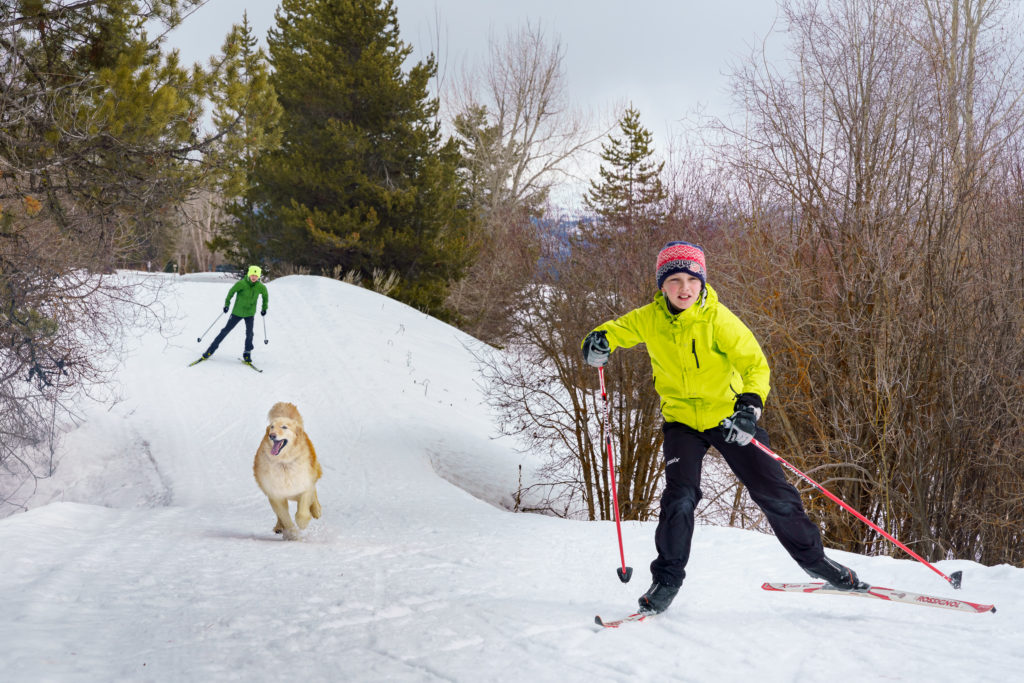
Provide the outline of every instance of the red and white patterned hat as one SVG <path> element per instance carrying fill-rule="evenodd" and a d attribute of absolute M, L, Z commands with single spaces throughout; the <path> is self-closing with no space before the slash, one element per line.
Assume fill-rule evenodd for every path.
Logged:
<path fill-rule="evenodd" d="M 657 259 L 656 274 L 658 289 L 660 290 L 665 280 L 674 273 L 685 272 L 700 279 L 703 288 L 706 284 L 707 275 L 704 250 L 698 245 L 682 241 L 674 241 L 666 244 L 659 253 Z"/>

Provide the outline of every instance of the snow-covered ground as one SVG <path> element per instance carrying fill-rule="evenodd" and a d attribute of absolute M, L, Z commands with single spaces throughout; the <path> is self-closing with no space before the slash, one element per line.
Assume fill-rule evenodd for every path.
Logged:
<path fill-rule="evenodd" d="M 615 526 L 509 512 L 519 473 L 536 465 L 497 433 L 476 382 L 471 339 L 453 328 L 372 292 L 320 277 L 290 276 L 269 283 L 268 344 L 263 344 L 263 320 L 257 318 L 255 359 L 263 375 L 241 366 L 242 327 L 236 329 L 211 361 L 186 369 L 220 325 L 199 345 L 195 340 L 217 314 L 231 281 L 210 275 L 176 278 L 180 332 L 169 340 L 147 332 L 119 374 L 125 400 L 114 406 L 89 406 L 86 423 L 65 436 L 57 476 L 41 484 L 27 511 L 0 521 L 0 681 L 644 681 L 1015 681 L 1024 669 L 1024 569 L 951 560 L 937 564 L 946 573 L 964 570 L 964 588 L 957 592 L 916 560 L 829 553 L 875 584 L 998 605 L 998 612 L 978 615 L 870 600 L 764 592 L 763 580 L 807 580 L 772 537 L 735 529 L 698 527 L 685 586 L 668 613 L 618 630 L 597 630 L 593 616 L 623 617 L 648 585 L 654 523 L 624 524 L 626 560 L 636 571 L 629 585 L 619 582 Z M 252 462 L 271 404 L 291 400 L 301 409 L 325 472 L 318 489 L 324 512 L 295 543 L 273 535 L 274 516 L 252 477 Z"/>

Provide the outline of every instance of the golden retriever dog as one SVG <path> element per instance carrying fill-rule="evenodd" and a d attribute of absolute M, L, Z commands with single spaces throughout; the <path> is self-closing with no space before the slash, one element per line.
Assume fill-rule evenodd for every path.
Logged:
<path fill-rule="evenodd" d="M 253 469 L 256 482 L 267 497 L 278 521 L 272 530 L 276 533 L 283 533 L 285 538 L 295 538 L 299 529 L 305 529 L 312 517 L 321 518 L 321 507 L 317 497 L 316 484 L 322 474 L 313 445 L 304 430 L 302 417 L 295 406 L 290 403 L 278 402 L 268 412 L 268 426 L 255 456 Z M 297 502 L 294 523 L 290 517 L 289 500 Z"/>

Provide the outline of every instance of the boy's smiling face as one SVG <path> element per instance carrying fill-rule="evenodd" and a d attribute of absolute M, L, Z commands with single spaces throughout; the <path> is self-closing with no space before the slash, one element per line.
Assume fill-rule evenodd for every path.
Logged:
<path fill-rule="evenodd" d="M 662 291 L 669 302 L 678 310 L 687 310 L 698 298 L 702 288 L 702 281 L 697 277 L 685 272 L 681 272 L 669 276 L 662 285 Z"/>

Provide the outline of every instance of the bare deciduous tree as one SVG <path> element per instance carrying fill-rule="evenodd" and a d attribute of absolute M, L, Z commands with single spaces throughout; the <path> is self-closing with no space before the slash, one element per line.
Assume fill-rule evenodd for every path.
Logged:
<path fill-rule="evenodd" d="M 1020 560 L 1021 537 L 1006 529 L 1006 514 L 1022 515 L 1020 485 L 1024 478 L 1024 424 L 1016 407 L 1024 397 L 1018 379 L 1024 372 L 1021 258 L 1004 250 L 1020 244 L 1019 215 L 1014 210 L 1012 172 L 1024 127 L 1021 64 L 1012 44 L 992 29 L 1004 3 L 986 0 L 917 3 L 900 0 L 835 0 L 785 3 L 783 14 L 792 42 L 794 72 L 787 74 L 753 58 L 735 75 L 736 92 L 747 119 L 731 128 L 720 158 L 732 167 L 746 229 L 734 239 L 732 272 L 752 326 L 765 330 L 777 391 L 766 415 L 781 436 L 780 444 L 802 468 L 927 558 L 970 557 L 983 562 Z M 854 551 L 882 551 L 879 538 L 846 514 L 812 496 L 809 506 L 825 528 L 827 541 Z"/>
<path fill-rule="evenodd" d="M 559 40 L 549 41 L 540 25 L 529 24 L 509 31 L 503 40 L 491 39 L 488 60 L 478 67 L 465 69 L 459 79 L 449 89 L 448 116 L 467 157 L 474 203 L 487 214 L 524 208 L 535 213 L 542 208 L 553 185 L 571 174 L 570 166 L 603 132 L 595 133 L 592 126 L 582 114 L 570 106 L 563 68 L 564 50 Z"/>
<path fill-rule="evenodd" d="M 173 207 L 187 196 L 199 173 L 188 157 L 205 145 L 194 134 L 205 76 L 179 67 L 176 56 L 163 54 L 141 29 L 147 20 L 175 19 L 177 9 L 194 5 L 196 0 L 153 0 L 146 3 L 0 3 L 0 432 L 0 501 L 16 506 L 23 500 L 21 484 L 51 473 L 56 420 L 75 414 L 77 399 L 102 390 L 128 328 L 140 321 L 157 322 L 151 307 L 160 300 L 146 282 L 114 274 L 114 268 L 170 252 Z"/>
<path fill-rule="evenodd" d="M 50 476 L 55 468 L 54 449 L 62 421 L 76 414 L 81 398 L 104 400 L 113 396 L 105 382 L 116 365 L 129 330 L 139 325 L 159 325 L 163 317 L 161 280 L 100 273 L 82 265 L 94 261 L 91 245 L 82 246 L 75 237 L 64 233 L 42 213 L 35 218 L 8 207 L 0 221 L 0 516 L 17 509 L 32 494 L 34 481 Z"/>
<path fill-rule="evenodd" d="M 524 210 L 501 210 L 491 214 L 489 230 L 476 232 L 475 259 L 468 269 L 465 277 L 451 285 L 447 304 L 460 315 L 460 327 L 479 339 L 497 345 L 504 345 L 516 326 L 514 315 L 523 296 L 523 290 L 533 282 L 544 249 L 542 233 Z"/>
<path fill-rule="evenodd" d="M 208 245 L 215 238 L 218 226 L 226 220 L 226 215 L 223 209 L 224 201 L 217 193 L 202 189 L 196 191 L 189 200 L 183 203 L 179 208 L 180 231 L 177 243 L 177 261 L 179 274 L 190 271 L 211 271 L 219 260 Z"/>
<path fill-rule="evenodd" d="M 548 490 L 547 508 L 556 514 L 587 519 L 612 519 L 612 503 L 603 433 L 599 425 L 604 409 L 599 395 L 596 369 L 584 365 L 580 355 L 580 340 L 596 325 L 650 299 L 653 294 L 653 266 L 648 235 L 620 233 L 617 239 L 602 239 L 598 246 L 590 245 L 583 232 L 572 239 L 571 259 L 554 241 L 542 242 L 542 255 L 550 264 L 536 284 L 520 289 L 512 313 L 517 326 L 507 339 L 506 363 L 492 362 L 485 368 L 494 405 L 501 411 L 505 431 L 517 435 L 530 450 L 544 454 L 547 463 L 541 474 L 539 487 Z M 647 519 L 654 508 L 661 472 L 660 448 L 661 436 L 657 395 L 654 391 L 649 360 L 644 353 L 620 353 L 607 370 L 612 436 L 617 467 L 618 498 L 623 519 Z"/>

